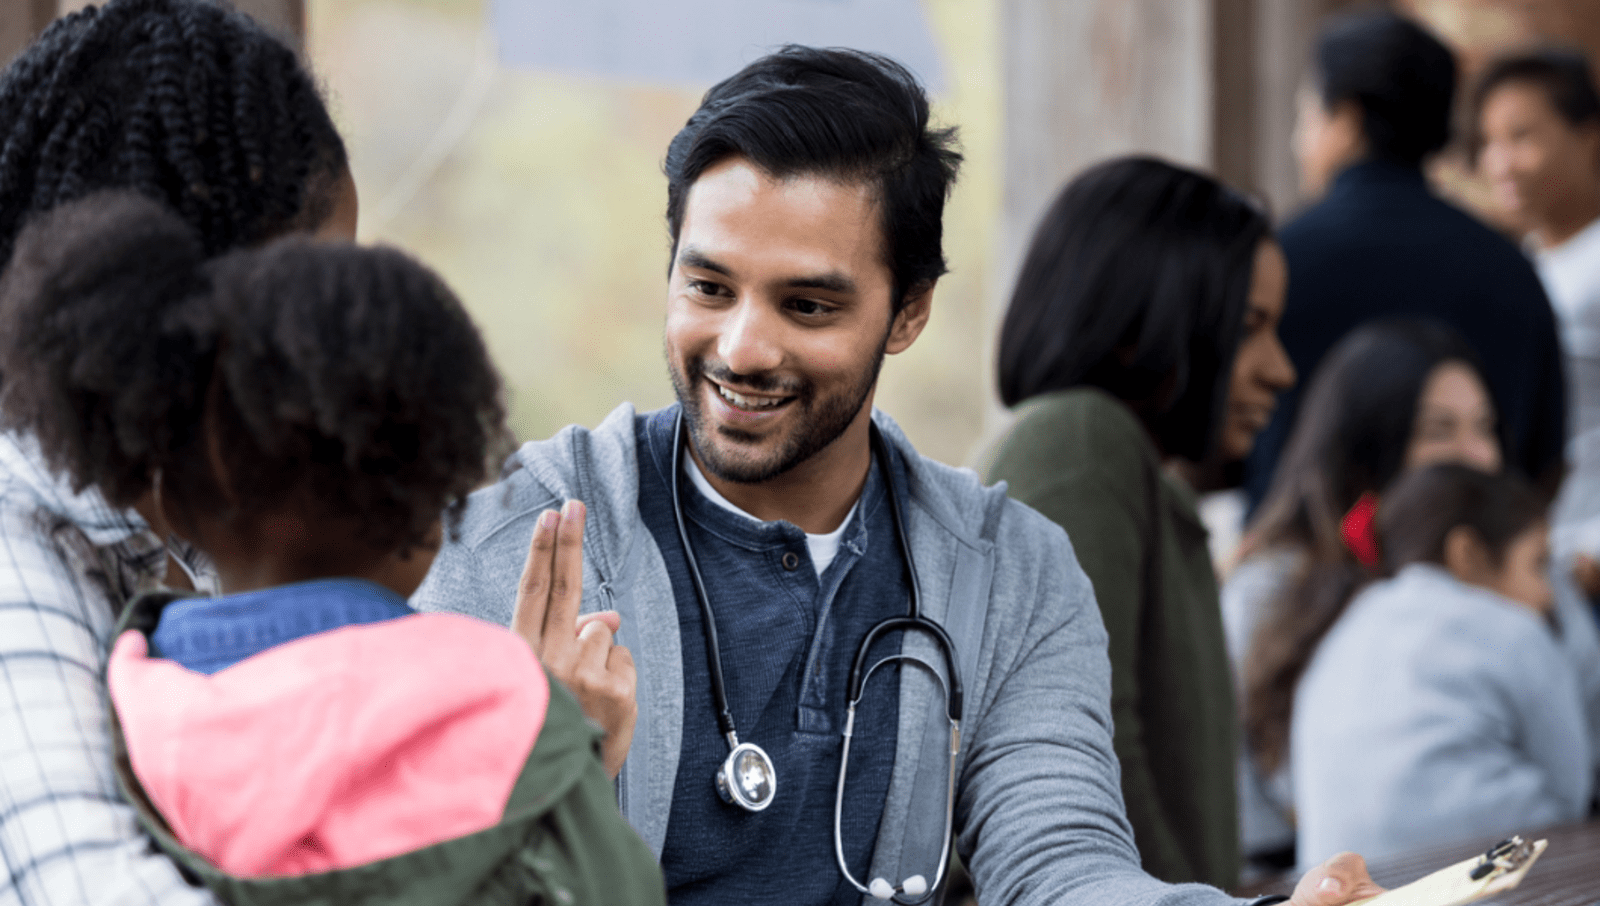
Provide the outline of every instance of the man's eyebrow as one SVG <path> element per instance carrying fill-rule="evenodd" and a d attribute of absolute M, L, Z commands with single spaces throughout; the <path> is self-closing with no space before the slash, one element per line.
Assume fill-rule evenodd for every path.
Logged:
<path fill-rule="evenodd" d="M 708 270 L 726 276 L 733 276 L 728 268 L 694 248 L 684 248 L 678 255 L 678 266 Z"/>
<path fill-rule="evenodd" d="M 826 273 L 821 275 L 793 278 L 785 281 L 785 285 L 792 288 L 817 289 L 842 294 L 854 294 L 857 289 L 855 282 L 842 274 L 836 273 Z"/>
<path fill-rule="evenodd" d="M 815 275 L 794 277 L 784 281 L 785 287 L 801 289 L 815 289 L 842 294 L 852 294 L 858 291 L 856 283 L 845 275 L 835 272 L 831 272 Z M 706 270 L 729 277 L 733 276 L 732 270 L 698 249 L 691 247 L 686 247 L 680 250 L 677 259 L 678 266 Z"/>

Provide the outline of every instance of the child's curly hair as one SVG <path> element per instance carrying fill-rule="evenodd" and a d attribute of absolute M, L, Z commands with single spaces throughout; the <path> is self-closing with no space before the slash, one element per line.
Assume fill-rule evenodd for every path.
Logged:
<path fill-rule="evenodd" d="M 443 510 L 452 517 L 484 474 L 490 447 L 505 433 L 501 387 L 480 336 L 461 304 L 437 275 L 400 251 L 289 238 L 208 261 L 200 240 L 183 220 L 149 199 L 127 192 L 105 192 L 62 206 L 24 229 L 0 286 L 0 421 L 36 436 L 44 456 L 80 489 L 94 484 L 113 505 L 129 506 L 160 483 L 163 499 L 181 512 L 223 519 L 277 512 L 290 502 L 359 526 L 360 540 L 381 551 L 421 543 Z"/>

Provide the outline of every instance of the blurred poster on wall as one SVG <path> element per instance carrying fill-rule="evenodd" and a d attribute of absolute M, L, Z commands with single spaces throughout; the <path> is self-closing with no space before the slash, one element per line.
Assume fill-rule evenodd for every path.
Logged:
<path fill-rule="evenodd" d="M 697 86 L 716 83 L 767 51 L 786 43 L 850 47 L 884 53 L 905 65 L 935 92 L 944 84 L 939 53 L 921 0 L 493 0 L 492 20 L 504 65 L 585 74 L 652 83 Z"/>

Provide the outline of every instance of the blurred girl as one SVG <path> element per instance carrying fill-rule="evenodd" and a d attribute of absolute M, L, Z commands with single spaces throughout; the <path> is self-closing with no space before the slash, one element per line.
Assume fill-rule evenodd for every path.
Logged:
<path fill-rule="evenodd" d="M 1445 464 L 1407 473 L 1385 494 L 1377 515 L 1376 535 L 1386 578 L 1358 593 L 1317 647 L 1294 695 L 1292 741 L 1301 866 L 1313 865 L 1340 850 L 1359 849 L 1371 858 L 1471 838 L 1490 839 L 1585 816 L 1594 776 L 1577 680 L 1552 631 L 1545 504 L 1542 497 L 1517 477 Z"/>
<path fill-rule="evenodd" d="M 192 599 L 162 592 L 139 596 L 125 609 L 108 666 L 119 781 L 144 825 L 164 850 L 234 906 L 273 902 L 472 903 L 661 902 L 664 894 L 652 854 L 622 821 L 591 730 L 571 696 L 550 682 L 526 642 L 502 628 L 452 615 L 416 614 L 405 604 L 430 562 L 441 529 L 484 475 L 490 444 L 504 429 L 500 387 L 477 330 L 439 278 L 399 252 L 289 238 L 207 262 L 199 238 L 184 222 L 147 198 L 122 193 L 97 195 L 58 208 L 24 230 L 0 288 L 0 352 L 6 367 L 0 398 L 6 424 L 35 436 L 44 460 L 81 488 L 94 485 L 114 507 L 150 496 L 164 521 L 212 558 L 224 596 Z"/>
<path fill-rule="evenodd" d="M 1288 275 L 1262 211 L 1209 176 L 1147 158 L 1124 158 L 1090 169 L 1063 189 L 1035 234 L 1001 332 L 998 381 L 1004 403 L 1019 407 L 1016 424 L 1000 443 L 986 477 L 1010 482 L 1009 493 L 1066 528 L 1078 560 L 1092 581 L 1110 638 L 1114 737 L 1127 809 L 1145 869 L 1165 881 L 1232 885 L 1239 867 L 1234 779 L 1234 706 L 1211 560 L 1192 485 L 1178 474 L 1185 464 L 1243 459 L 1295 375 L 1276 335 Z"/>
<path fill-rule="evenodd" d="M 1405 469 L 1441 462 L 1456 462 L 1495 472 L 1501 465 L 1501 447 L 1495 411 L 1471 350 L 1449 327 L 1433 321 L 1391 320 L 1359 328 L 1335 346 L 1310 383 L 1302 411 L 1266 499 L 1246 535 L 1241 562 L 1223 587 L 1222 606 L 1230 654 L 1241 681 L 1246 750 L 1239 773 L 1241 833 L 1245 857 L 1265 869 L 1283 869 L 1294 862 L 1293 800 L 1287 768 L 1291 692 L 1318 641 L 1337 618 L 1362 570 L 1357 551 L 1375 566 L 1368 530 L 1377 493 Z"/>

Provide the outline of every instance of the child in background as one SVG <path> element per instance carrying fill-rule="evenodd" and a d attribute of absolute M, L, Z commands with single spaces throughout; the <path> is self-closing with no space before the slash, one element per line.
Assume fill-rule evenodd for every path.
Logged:
<path fill-rule="evenodd" d="M 1387 578 L 1360 590 L 1321 642 L 1295 692 L 1291 737 L 1293 781 L 1298 812 L 1298 863 L 1307 867 L 1340 850 L 1354 849 L 1372 857 L 1458 840 L 1494 838 L 1583 817 L 1590 801 L 1593 765 L 1575 671 L 1552 633 L 1545 501 L 1521 479 L 1457 465 L 1438 465 L 1405 473 L 1383 496 L 1376 519 L 1376 539 Z"/>
<path fill-rule="evenodd" d="M 592 730 L 569 693 L 549 681 L 527 643 L 501 628 L 452 615 L 413 613 L 404 601 L 424 574 L 441 529 L 484 475 L 491 442 L 504 430 L 500 386 L 475 327 L 449 289 L 431 272 L 399 252 L 291 238 L 208 261 L 192 229 L 158 204 L 132 194 L 106 193 L 58 208 L 24 230 L 0 288 L 0 401 L 6 426 L 32 432 L 51 465 L 121 507 L 150 496 L 170 525 L 214 560 L 225 596 L 214 599 L 145 594 L 127 607 L 108 667 L 119 782 L 161 848 L 234 906 L 256 903 L 660 903 L 665 897 L 654 857 L 620 817 Z"/>

